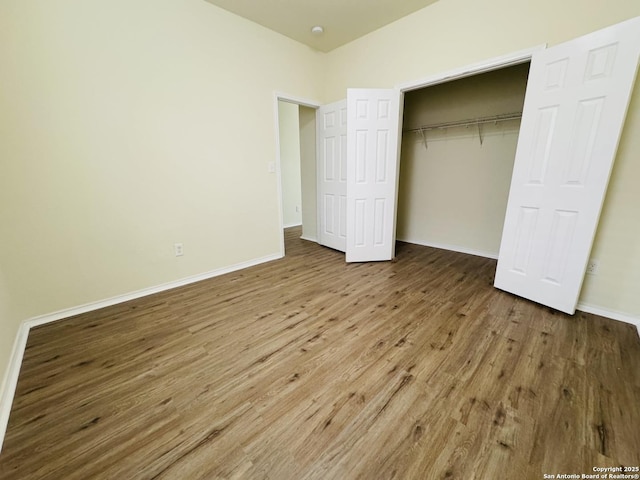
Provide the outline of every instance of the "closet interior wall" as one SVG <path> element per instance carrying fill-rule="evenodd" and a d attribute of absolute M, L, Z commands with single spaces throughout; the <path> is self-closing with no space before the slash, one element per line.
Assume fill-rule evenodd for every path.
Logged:
<path fill-rule="evenodd" d="M 529 68 L 529 62 L 522 64 L 408 92 L 405 96 L 398 205 L 397 240 L 497 258 L 514 162 L 520 123 L 519 119 L 497 122 L 414 131 L 421 127 L 522 112 Z"/>

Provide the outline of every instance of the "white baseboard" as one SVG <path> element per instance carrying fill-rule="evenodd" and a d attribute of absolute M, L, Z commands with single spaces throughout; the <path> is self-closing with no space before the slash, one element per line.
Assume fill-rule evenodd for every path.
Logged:
<path fill-rule="evenodd" d="M 1 452 L 20 371 L 30 329 L 34 327 L 57 321 L 62 319 L 96 310 L 186 285 L 247 268 L 282 258 L 279 253 L 211 271 L 129 293 L 90 303 L 31 318 L 22 322 L 15 339 L 8 367 L 4 375 L 0 393 L 0 452 Z"/>
<path fill-rule="evenodd" d="M 317 238 L 312 237 L 303 235 L 299 237 L 304 240 L 313 242 L 317 243 Z"/>
<path fill-rule="evenodd" d="M 602 307 L 585 303 L 578 303 L 577 310 L 597 315 L 635 325 L 640 337 L 640 318 L 623 312 L 616 311 Z M 442 244 L 417 240 L 405 239 L 398 239 L 399 241 L 431 247 L 454 251 L 494 259 L 498 259 L 498 254 L 489 252 L 475 250 L 453 245 Z"/>
<path fill-rule="evenodd" d="M 577 310 L 597 315 L 631 324 L 636 326 L 639 336 L 640 334 L 640 318 L 624 313 L 585 303 L 578 303 Z"/>
<path fill-rule="evenodd" d="M 287 224 L 283 226 L 284 229 L 288 228 L 302 226 L 302 223 L 293 223 L 291 224 Z"/>
<path fill-rule="evenodd" d="M 133 292 L 86 304 L 44 315 L 34 317 L 26 321 L 30 327 L 34 327 L 62 319 L 96 310 L 157 293 L 186 285 L 222 275 L 282 258 L 281 254 L 274 254 L 268 256 L 203 273 L 191 276 Z"/>
<path fill-rule="evenodd" d="M 257 259 L 185 278 L 99 301 L 31 318 L 22 322 L 15 339 L 9 365 L 4 375 L 0 391 L 0 450 L 1 452 L 24 353 L 30 329 L 34 327 L 80 314 L 85 313 L 182 286 L 282 258 L 281 254 L 274 254 Z M 578 303 L 577 310 L 598 315 L 636 325 L 640 336 L 640 319 L 631 315 L 584 303 Z M 490 258 L 497 258 L 497 255 L 486 252 L 482 252 L 451 245 L 436 244 L 407 240 L 400 240 L 405 242 L 460 252 Z M 301 237 L 306 240 L 316 242 L 316 239 Z"/>
<path fill-rule="evenodd" d="M 408 243 L 447 250 L 454 251 L 461 253 L 469 254 L 482 257 L 494 259 L 498 259 L 498 254 L 493 252 L 482 251 L 456 245 L 444 244 L 431 242 L 421 241 L 423 240 L 403 239 L 399 238 L 396 240 Z"/>
<path fill-rule="evenodd" d="M 19 375 L 30 328 L 24 321 L 19 327 L 18 331 L 15 338 L 11 355 L 9 365 L 5 372 L 0 392 L 0 452 L 2 451 L 2 447 L 9 419 L 10 413 Z"/>

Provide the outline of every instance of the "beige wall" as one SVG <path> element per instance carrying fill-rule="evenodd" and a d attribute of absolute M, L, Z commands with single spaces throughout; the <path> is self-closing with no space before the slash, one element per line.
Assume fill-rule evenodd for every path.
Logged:
<path fill-rule="evenodd" d="M 567 0 L 560 2 L 553 0 L 526 1 L 500 0 L 440 0 L 432 5 L 332 52 L 327 55 L 325 101 L 333 101 L 342 98 L 347 87 L 389 87 L 545 43 L 553 45 L 636 16 L 640 16 L 640 2 L 633 0 Z M 632 133 L 640 131 L 640 84 L 637 80 L 592 254 L 601 261 L 598 275 L 586 277 L 580 302 L 620 312 L 640 318 L 640 237 L 640 216 L 636 213 L 640 202 L 640 192 L 634 180 L 640 178 L 640 164 L 637 160 L 637 153 L 640 149 L 640 136 Z"/>
<path fill-rule="evenodd" d="M 403 129 L 409 129 L 435 123 L 450 122 L 481 117 L 522 112 L 529 69 L 529 62 L 521 64 L 407 92 L 404 97 Z"/>
<path fill-rule="evenodd" d="M 401 159 L 398 207 L 397 238 L 406 241 L 492 256 L 498 255 L 519 129 L 519 120 L 511 120 L 507 122 L 485 124 L 481 126 L 483 140 L 481 144 L 478 127 L 472 126 L 430 130 L 425 132 L 426 144 L 420 132 L 409 132 L 403 135 Z M 403 128 L 407 130 L 421 126 L 513 113 L 522 111 L 529 67 L 529 63 L 412 91 L 405 94 Z"/>
<path fill-rule="evenodd" d="M 477 130 L 451 129 L 447 132 L 434 132 L 428 142 L 428 151 L 424 146 L 422 140 L 412 134 L 403 138 L 398 204 L 397 239 L 413 243 L 432 246 L 497 258 L 499 249 L 516 149 L 519 121 L 485 126 L 483 145 L 480 146 Z"/>
<path fill-rule="evenodd" d="M 0 389 L 4 389 L 5 373 L 5 369 L 9 362 L 9 358 L 11 354 L 15 338 L 18 331 L 19 322 L 13 320 L 9 306 L 10 299 L 8 289 L 2 270 L 0 269 L 0 359 Z M 0 399 L 2 396 L 3 390 L 0 390 Z M 0 433 L 0 446 L 2 443 L 2 438 Z M 0 426 L 0 431 L 2 431 L 2 426 Z"/>
<path fill-rule="evenodd" d="M 556 44 L 636 16 L 640 16 L 640 3 L 635 0 L 564 0 L 560 2 L 553 0 L 440 0 L 434 4 L 329 53 L 326 60 L 325 101 L 330 102 L 344 98 L 347 87 L 388 88 L 403 82 L 418 80 L 434 74 L 447 71 L 487 59 L 543 44 Z"/>
<path fill-rule="evenodd" d="M 0 293 L 11 297 L 11 308 L 0 310 L 0 375 L 4 372 L 19 323 L 25 319 L 280 253 L 279 206 L 276 175 L 268 172 L 268 163 L 276 160 L 274 90 L 309 98 L 320 98 L 321 55 L 285 37 L 230 14 L 202 0 L 3 0 L 0 4 L 0 222 L 1 233 L 0 266 L 6 285 Z M 184 257 L 173 256 L 173 243 L 184 243 Z"/>
<path fill-rule="evenodd" d="M 634 94 L 631 101 L 617 155 L 591 256 L 601 262 L 596 276 L 586 276 L 581 295 L 581 302 L 606 308 L 640 319 L 640 241 L 640 189 L 637 184 L 640 177 L 640 163 L 638 156 L 640 149 L 640 82 L 637 78 Z"/>
<path fill-rule="evenodd" d="M 315 241 L 317 238 L 317 188 L 316 165 L 316 110 L 308 107 L 299 106 L 299 119 L 301 170 L 302 194 L 302 236 L 306 239 Z"/>
<path fill-rule="evenodd" d="M 279 122 L 280 170 L 282 194 L 283 223 L 285 227 L 301 225 L 302 221 L 301 202 L 300 147 L 300 138 L 298 105 L 278 100 Z"/>

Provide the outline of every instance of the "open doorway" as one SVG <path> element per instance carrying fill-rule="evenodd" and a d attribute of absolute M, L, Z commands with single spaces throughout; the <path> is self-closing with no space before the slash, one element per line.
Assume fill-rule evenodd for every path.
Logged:
<path fill-rule="evenodd" d="M 299 119 L 299 105 L 282 101 L 278 101 L 280 168 L 283 225 L 285 229 L 302 225 L 301 161 Z"/>
<path fill-rule="evenodd" d="M 530 62 L 523 63 L 409 91 L 404 95 L 404 112 L 398 195 L 397 240 L 494 258 L 498 256 L 516 150 Z"/>
<path fill-rule="evenodd" d="M 297 100 L 278 95 L 276 108 L 277 118 L 278 159 L 277 166 L 283 235 L 282 252 L 286 254 L 284 246 L 284 230 L 294 233 L 305 240 L 316 241 L 317 223 L 316 150 L 316 110 L 317 106 L 310 102 Z"/>

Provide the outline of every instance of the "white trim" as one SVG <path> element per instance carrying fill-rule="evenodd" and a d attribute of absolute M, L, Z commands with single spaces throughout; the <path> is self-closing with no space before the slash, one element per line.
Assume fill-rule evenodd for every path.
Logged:
<path fill-rule="evenodd" d="M 593 314 L 630 324 L 636 326 L 640 337 L 640 318 L 629 314 L 582 302 L 579 302 L 576 309 L 586 313 Z M 400 241 L 407 243 L 448 250 L 494 259 L 498 258 L 497 254 L 465 248 L 453 245 L 449 245 L 430 242 L 417 241 L 413 240 L 397 239 Z"/>
<path fill-rule="evenodd" d="M 508 54 L 461 67 L 448 71 L 439 73 L 422 79 L 406 82 L 396 85 L 396 88 L 403 92 L 409 91 L 454 80 L 487 72 L 519 64 L 529 61 L 534 53 L 546 49 L 547 44 L 540 45 Z"/>
<path fill-rule="evenodd" d="M 314 172 L 316 183 L 315 187 L 316 189 L 316 210 L 315 214 L 316 218 L 316 225 L 315 227 L 318 240 L 321 232 L 322 202 L 319 197 L 321 191 L 320 186 L 322 173 L 319 174 L 320 158 L 321 153 L 320 144 L 321 144 L 320 137 L 320 117 L 320 111 L 318 108 L 315 113 L 315 130 L 314 134 L 315 140 L 315 159 Z"/>
<path fill-rule="evenodd" d="M 275 127 L 275 144 L 276 150 L 275 155 L 275 171 L 277 187 L 278 219 L 279 217 L 280 247 L 279 245 L 281 257 L 285 255 L 284 223 L 283 204 L 283 191 L 281 175 L 281 157 L 280 152 L 281 148 L 280 141 L 279 106 L 280 96 L 276 93 L 274 93 L 274 105 Z"/>
<path fill-rule="evenodd" d="M 302 226 L 302 223 L 294 223 L 285 225 L 284 226 L 283 228 L 289 228 Z"/>
<path fill-rule="evenodd" d="M 276 99 L 279 100 L 290 103 L 293 103 L 298 105 L 316 109 L 320 107 L 321 103 L 314 100 L 308 99 L 307 98 L 290 95 L 282 92 L 274 92 Z"/>
<path fill-rule="evenodd" d="M 31 318 L 22 322 L 15 339 L 9 365 L 4 376 L 0 393 L 0 452 L 2 446 L 17 385 L 20 370 L 29 332 L 31 328 L 74 316 L 143 297 L 237 271 L 282 258 L 282 254 L 274 254 L 192 276 L 125 294 Z"/>
<path fill-rule="evenodd" d="M 493 259 L 498 259 L 498 254 L 496 253 L 472 249 L 465 247 L 457 245 L 445 244 L 434 242 L 429 242 L 420 240 L 408 239 L 404 239 L 398 238 L 397 240 L 402 242 L 414 244 L 457 252 L 467 254 Z"/>
<path fill-rule="evenodd" d="M 576 309 L 586 313 L 589 313 L 620 321 L 637 326 L 636 327 L 640 336 L 640 318 L 629 314 L 582 302 L 579 302 Z"/>
<path fill-rule="evenodd" d="M 316 243 L 317 243 L 317 238 L 309 236 L 302 235 L 298 238 L 305 240 L 306 241 L 310 241 Z"/>
<path fill-rule="evenodd" d="M 278 102 L 281 101 L 307 107 L 316 109 L 321 106 L 320 102 L 275 91 L 274 96 L 275 139 L 276 149 L 275 156 L 277 191 L 278 212 L 279 218 L 280 244 L 280 253 L 282 258 L 285 254 L 284 228 L 288 227 L 284 225 L 283 208 L 283 198 L 281 172 L 280 141 L 279 111 Z"/>
<path fill-rule="evenodd" d="M 197 282 L 258 265 L 264 263 L 282 258 L 282 255 L 276 254 L 272 254 L 267 256 L 195 275 L 129 293 L 90 303 L 31 318 L 28 322 L 29 327 L 33 327 L 56 321 L 62 319 L 96 310 L 121 303 Z"/>
<path fill-rule="evenodd" d="M 9 365 L 4 375 L 0 393 L 0 452 L 1 452 L 5 435 L 8 425 L 11 408 L 17 385 L 17 383 L 26 346 L 30 327 L 26 322 L 22 322 L 20 325 L 14 341 L 12 352 L 9 361 Z"/>

